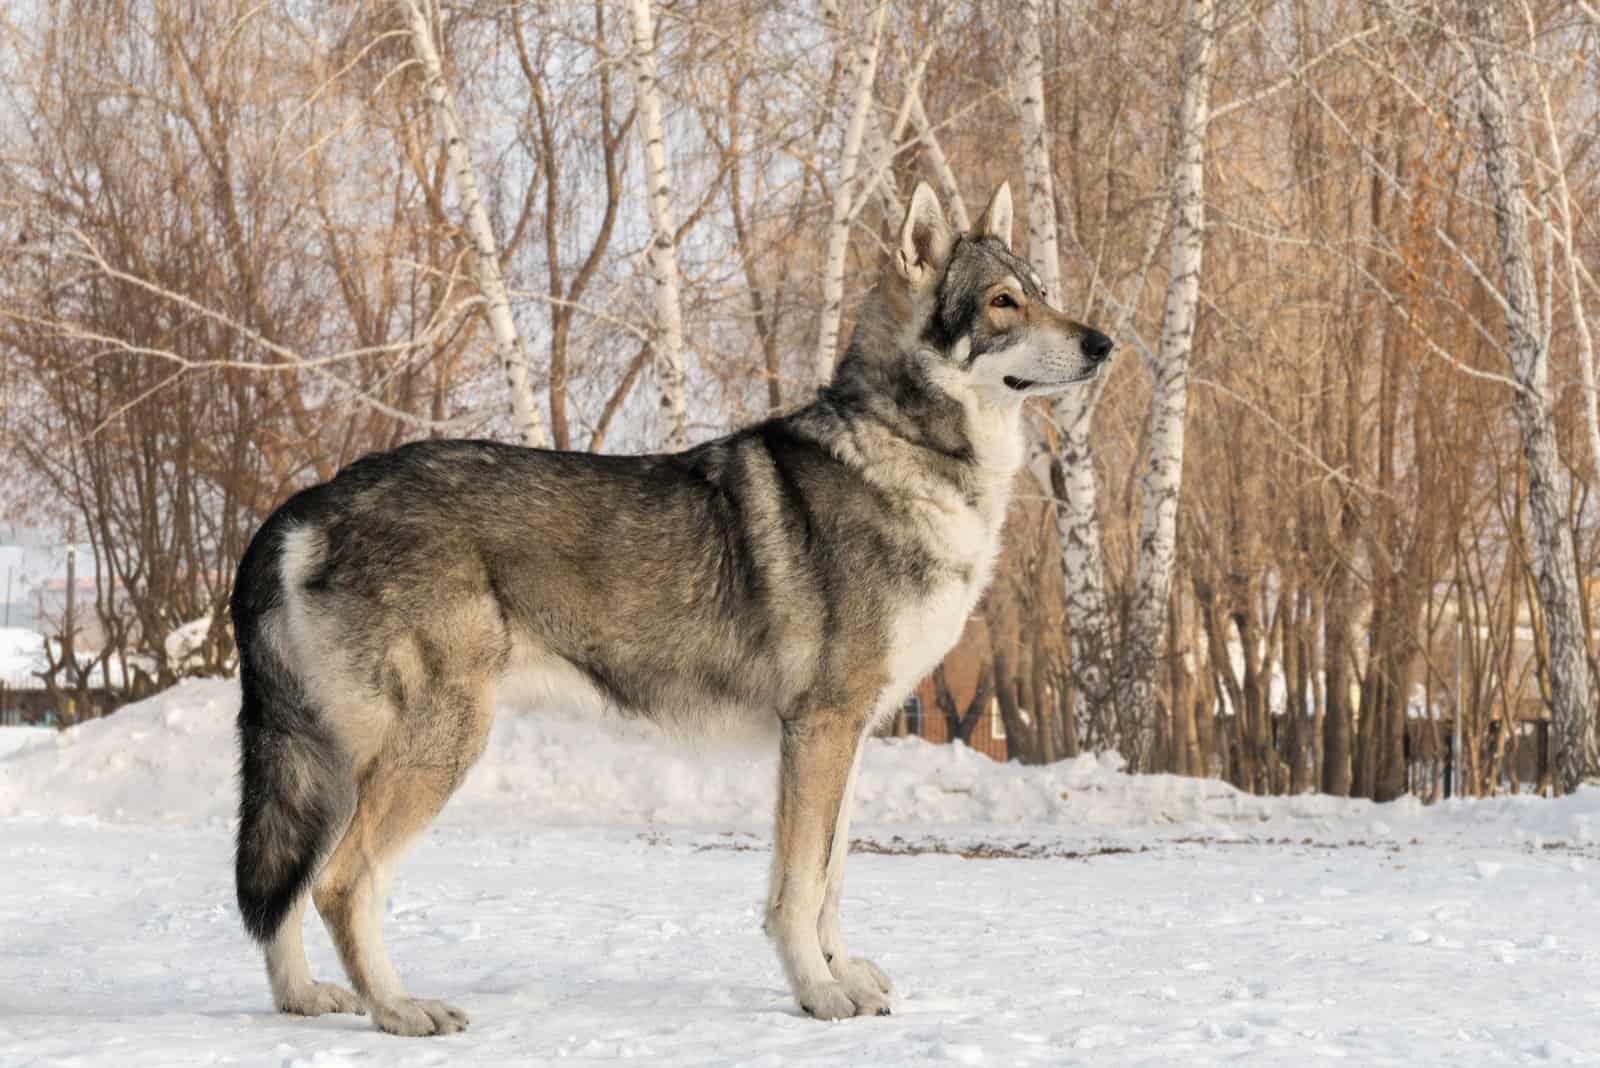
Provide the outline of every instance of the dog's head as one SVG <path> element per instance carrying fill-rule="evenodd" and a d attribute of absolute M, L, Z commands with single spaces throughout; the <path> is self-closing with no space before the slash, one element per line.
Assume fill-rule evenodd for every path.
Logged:
<path fill-rule="evenodd" d="M 942 374 L 959 374 L 970 387 L 1003 398 L 1055 392 L 1096 377 L 1114 345 L 1105 334 L 1074 321 L 1051 305 L 1034 268 L 1011 251 L 1012 199 L 1008 183 L 1001 184 L 970 233 L 957 234 L 946 220 L 937 198 L 926 183 L 917 184 L 889 270 L 905 286 L 919 334 L 915 343 L 925 351 L 931 348 L 943 358 Z"/>

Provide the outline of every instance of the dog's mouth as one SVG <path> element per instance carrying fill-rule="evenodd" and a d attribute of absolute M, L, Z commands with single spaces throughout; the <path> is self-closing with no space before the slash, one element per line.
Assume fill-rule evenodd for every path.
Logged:
<path fill-rule="evenodd" d="M 1060 390 L 1072 385 L 1092 380 L 1099 374 L 1102 365 L 1097 364 L 1090 367 L 1086 372 L 1063 381 L 1055 382 L 1043 382 L 1006 375 L 1002 380 L 1004 385 L 1015 392 L 1025 392 L 1031 389 L 1040 388 L 1047 390 Z"/>

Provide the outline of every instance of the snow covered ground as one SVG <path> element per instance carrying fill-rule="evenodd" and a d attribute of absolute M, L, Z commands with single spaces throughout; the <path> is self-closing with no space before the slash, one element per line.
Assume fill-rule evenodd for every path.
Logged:
<path fill-rule="evenodd" d="M 25 628 L 5 626 L 0 628 L 0 683 L 9 688 L 20 688 L 37 686 L 39 681 L 34 673 L 47 667 L 45 652 L 45 639 L 43 635 Z"/>
<path fill-rule="evenodd" d="M 1113 762 L 1086 758 L 1044 770 L 995 765 L 968 751 L 911 741 L 873 743 L 863 769 L 843 919 L 855 951 L 874 957 L 898 982 L 893 1017 L 820 1024 L 797 1014 L 759 926 L 774 766 L 766 747 L 750 743 L 692 746 L 639 726 L 503 712 L 481 767 L 402 868 L 386 921 L 390 951 L 416 994 L 449 998 L 474 1016 L 470 1031 L 443 1039 L 391 1039 L 356 1017 L 290 1018 L 267 1013 L 266 981 L 232 906 L 230 843 L 235 686 L 194 681 L 108 719 L 22 745 L 0 764 L 0 1064 L 269 1065 L 641 1063 L 655 1065 L 1444 1064 L 1600 1063 L 1600 790 L 1553 802 L 1524 798 L 1434 806 L 1247 797 L 1215 782 L 1121 775 Z M 313 919 L 307 932 L 314 973 L 339 977 L 328 939 Z"/>
<path fill-rule="evenodd" d="M 37 743 L 48 744 L 55 740 L 57 733 L 55 728 L 31 726 L 10 726 L 0 729 L 0 759 L 28 745 Z"/>

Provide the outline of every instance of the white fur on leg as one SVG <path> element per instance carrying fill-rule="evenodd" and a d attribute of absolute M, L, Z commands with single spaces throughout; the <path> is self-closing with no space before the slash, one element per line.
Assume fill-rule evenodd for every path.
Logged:
<path fill-rule="evenodd" d="M 777 943 L 780 958 L 798 1002 L 803 1010 L 818 1019 L 831 1020 L 860 1015 L 888 1015 L 888 1001 L 880 991 L 850 991 L 834 976 L 817 935 L 824 892 L 823 879 L 798 877 L 790 870 L 780 874 L 781 886 L 773 913 L 769 915 L 767 927 Z"/>
<path fill-rule="evenodd" d="M 889 1015 L 887 996 L 892 993 L 892 983 L 888 976 L 871 960 L 864 958 L 851 958 L 839 956 L 828 962 L 832 973 L 849 995 L 859 1004 L 882 1002 L 883 1006 L 878 1014 Z"/>
<path fill-rule="evenodd" d="M 839 923 L 839 909 L 842 892 L 843 870 L 848 855 L 849 829 L 854 790 L 861 761 L 865 731 L 858 742 L 836 823 L 827 867 L 826 890 L 818 925 L 819 941 L 831 974 L 856 1004 L 883 1003 L 878 1013 L 887 1014 L 889 1009 L 884 997 L 892 992 L 892 983 L 884 972 L 869 959 L 848 957 Z"/>
<path fill-rule="evenodd" d="M 830 965 L 834 959 L 843 959 L 845 951 L 838 915 L 842 890 L 843 870 L 848 854 L 849 829 L 855 784 L 862 756 L 862 739 L 858 738 L 852 764 L 846 779 L 844 790 L 832 835 L 832 845 L 827 861 L 825 893 L 818 925 L 820 943 L 824 954 Z"/>
<path fill-rule="evenodd" d="M 354 940 L 362 954 L 361 973 L 369 977 L 370 986 L 365 1000 L 375 1025 L 384 1032 L 402 1036 L 444 1035 L 464 1030 L 470 1022 L 467 1014 L 459 1008 L 441 1001 L 409 997 L 387 954 L 382 937 L 382 918 L 393 873 L 384 867 L 369 866 L 358 891 L 366 900 L 356 902 L 353 910 Z"/>
<path fill-rule="evenodd" d="M 282 1013 L 306 1016 L 317 1016 L 329 1013 L 363 1014 L 360 1001 L 352 991 L 336 984 L 316 982 L 312 979 L 303 946 L 302 920 L 308 894 L 303 894 L 292 906 L 273 939 L 263 950 L 275 1007 Z"/>

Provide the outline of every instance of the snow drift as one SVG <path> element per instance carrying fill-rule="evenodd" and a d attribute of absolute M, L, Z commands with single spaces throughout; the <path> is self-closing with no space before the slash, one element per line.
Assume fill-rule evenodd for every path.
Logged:
<path fill-rule="evenodd" d="M 1468 825 L 1483 831 L 1500 825 L 1508 840 L 1539 839 L 1592 842 L 1600 831 L 1600 790 L 1589 789 L 1555 802 L 1525 797 L 1425 806 L 1410 798 L 1385 806 L 1318 795 L 1257 798 L 1216 780 L 1122 773 L 1120 757 L 1087 755 L 1044 768 L 997 764 L 963 746 L 932 745 L 919 739 L 875 739 L 868 743 L 854 809 L 858 823 L 955 826 L 1080 828 L 1088 832 L 1168 824 L 1194 833 L 1346 834 L 1377 838 Z M 634 824 L 765 826 L 771 809 L 776 776 L 773 738 L 682 740 L 638 721 L 502 707 L 483 758 L 441 820 L 492 826 Z M 89 817 L 124 823 L 227 823 L 236 807 L 234 718 L 238 705 L 238 685 L 232 680 L 190 680 L 112 716 L 44 737 L 36 735 L 0 761 L 0 816 Z"/>
<path fill-rule="evenodd" d="M 418 990 L 447 995 L 474 1014 L 472 1030 L 434 1042 L 400 1043 L 353 1016 L 302 1018 L 273 1014 L 259 960 L 232 907 L 236 684 L 194 680 L 119 713 L 63 733 L 0 728 L 0 791 L 0 864 L 9 879 L 0 906 L 0 1064 L 112 1062 L 134 1068 L 219 1062 L 308 1066 L 642 1062 L 660 1065 L 872 1065 L 1269 1064 L 1595 1063 L 1596 1043 L 1600 789 L 1552 802 L 1529 797 L 1426 807 L 1411 801 L 1382 806 L 1323 797 L 1255 799 L 1214 781 L 1122 774 L 1116 760 L 1087 757 L 1042 769 L 998 765 L 968 750 L 903 739 L 869 743 L 856 804 L 864 855 L 852 860 L 844 908 L 853 944 L 880 961 L 900 983 L 893 1017 L 822 1026 L 800 1017 L 760 930 L 767 822 L 775 776 L 772 739 L 691 744 L 637 723 L 502 709 L 485 756 L 435 830 L 404 864 L 384 920 L 391 951 Z M 305 924 L 314 975 L 331 980 L 340 970 L 321 923 Z"/>

